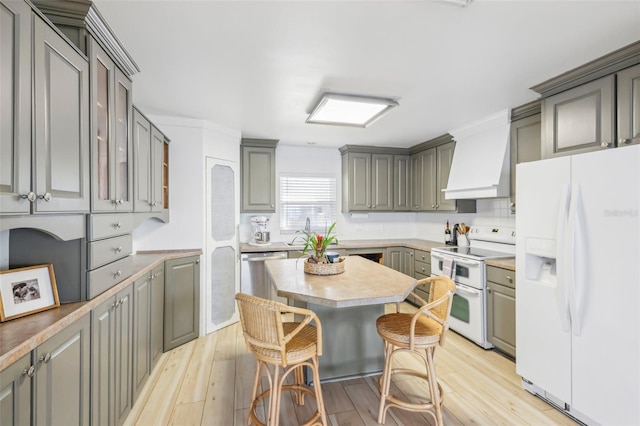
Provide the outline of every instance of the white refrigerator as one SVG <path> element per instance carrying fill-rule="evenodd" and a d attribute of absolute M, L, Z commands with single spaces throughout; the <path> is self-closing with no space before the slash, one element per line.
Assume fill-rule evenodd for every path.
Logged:
<path fill-rule="evenodd" d="M 523 386 L 589 425 L 640 425 L 640 146 L 632 146 L 520 164 L 517 168 L 518 211 L 516 217 L 516 370 L 523 379 Z"/>

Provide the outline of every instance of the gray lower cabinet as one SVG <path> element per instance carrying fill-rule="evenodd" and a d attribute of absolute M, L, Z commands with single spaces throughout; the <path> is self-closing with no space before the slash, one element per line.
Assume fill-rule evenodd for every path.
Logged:
<path fill-rule="evenodd" d="M 414 277 L 418 280 L 430 277 L 431 275 L 431 263 L 430 252 L 422 250 L 415 250 L 414 255 Z M 428 301 L 429 296 L 429 292 L 430 284 L 420 284 L 422 285 L 417 285 L 414 291 L 416 294 L 426 301 Z"/>
<path fill-rule="evenodd" d="M 257 212 L 274 213 L 276 200 L 276 177 L 275 154 L 277 140 L 246 139 L 242 139 L 241 144 L 241 212 Z"/>
<path fill-rule="evenodd" d="M 488 340 L 499 350 L 515 358 L 516 349 L 515 316 L 515 273 L 512 271 L 487 265 L 487 330 Z"/>
<path fill-rule="evenodd" d="M 0 373 L 0 425 L 82 425 L 89 424 L 90 416 L 90 316 L 85 315 L 41 344 L 29 354 L 24 356 Z"/>
<path fill-rule="evenodd" d="M 90 316 L 86 315 L 61 331 L 37 347 L 33 352 L 35 370 L 33 395 L 35 404 L 33 424 L 40 425 L 82 425 L 89 424 L 90 416 Z"/>
<path fill-rule="evenodd" d="M 164 320 L 164 266 L 155 267 L 151 272 L 151 291 L 150 314 L 150 372 L 154 368 L 163 352 Z"/>
<path fill-rule="evenodd" d="M 31 377 L 35 374 L 35 369 L 32 365 L 31 360 L 31 355 L 27 354 L 4 370 L 0 372 L 0 424 L 8 426 L 13 425 L 26 425 L 31 424 L 31 394 L 32 382 Z"/>
<path fill-rule="evenodd" d="M 513 120 L 510 129 L 510 180 L 511 190 L 510 194 L 511 202 L 510 206 L 513 213 L 516 209 L 516 165 L 520 163 L 541 160 L 541 123 L 540 102 L 536 101 L 513 109 L 511 115 Z"/>
<path fill-rule="evenodd" d="M 129 285 L 115 296 L 106 301 L 92 311 L 92 355 L 91 360 L 92 382 L 91 391 L 92 425 L 119 425 L 123 423 L 132 407 L 132 381 L 133 305 L 133 286 Z"/>
<path fill-rule="evenodd" d="M 133 341 L 132 346 L 133 352 L 132 375 L 133 379 L 132 396 L 132 403 L 136 400 L 150 375 L 151 349 L 151 276 L 150 274 L 133 283 Z"/>
<path fill-rule="evenodd" d="M 196 338 L 199 336 L 200 260 L 199 255 L 166 261 L 165 265 L 164 330 L 164 348 L 165 352 Z"/>

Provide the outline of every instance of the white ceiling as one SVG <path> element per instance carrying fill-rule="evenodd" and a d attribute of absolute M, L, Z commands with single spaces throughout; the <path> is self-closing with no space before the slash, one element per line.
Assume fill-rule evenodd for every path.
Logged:
<path fill-rule="evenodd" d="M 280 139 L 280 144 L 337 147 L 348 144 L 408 147 L 502 110 L 521 105 L 538 97 L 529 87 L 640 39 L 640 0 L 565 1 L 477 0 L 465 8 L 441 1 L 302 1 L 149 1 L 93 0 L 104 17 L 142 70 L 134 78 L 134 103 L 146 113 L 203 119 L 240 131 L 244 137 Z M 397 98 L 400 106 L 367 129 L 305 124 L 305 120 L 321 91 L 326 91 Z"/>

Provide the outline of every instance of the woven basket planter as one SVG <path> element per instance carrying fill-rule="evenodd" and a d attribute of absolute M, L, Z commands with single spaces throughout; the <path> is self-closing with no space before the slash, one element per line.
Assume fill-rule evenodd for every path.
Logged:
<path fill-rule="evenodd" d="M 334 275 L 339 274 L 344 272 L 345 265 L 344 258 L 339 258 L 339 261 L 335 263 L 310 263 L 305 259 L 304 266 L 304 272 L 307 273 L 317 275 Z"/>

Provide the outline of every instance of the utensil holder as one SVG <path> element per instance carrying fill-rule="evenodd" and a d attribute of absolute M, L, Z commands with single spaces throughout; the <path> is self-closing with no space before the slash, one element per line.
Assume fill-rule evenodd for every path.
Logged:
<path fill-rule="evenodd" d="M 469 246 L 470 243 L 469 242 L 468 236 L 465 234 L 459 234 L 457 240 L 457 245 L 460 246 Z"/>

